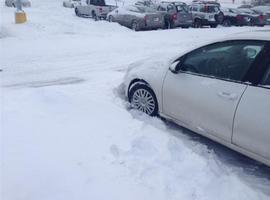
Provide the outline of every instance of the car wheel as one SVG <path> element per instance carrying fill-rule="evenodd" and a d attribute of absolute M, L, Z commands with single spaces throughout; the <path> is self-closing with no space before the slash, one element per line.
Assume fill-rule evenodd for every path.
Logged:
<path fill-rule="evenodd" d="M 76 9 L 75 7 L 75 12 L 76 16 L 80 16 L 80 14 L 77 7 Z"/>
<path fill-rule="evenodd" d="M 230 27 L 231 25 L 231 21 L 227 19 L 225 19 L 222 24 L 222 25 L 226 27 Z"/>
<path fill-rule="evenodd" d="M 211 28 L 215 28 L 219 25 L 217 24 L 211 24 L 210 26 Z"/>
<path fill-rule="evenodd" d="M 194 28 L 201 28 L 202 26 L 201 20 L 199 19 L 195 19 L 194 24 L 193 23 Z"/>
<path fill-rule="evenodd" d="M 92 18 L 96 21 L 98 20 L 98 18 L 95 12 L 96 11 L 92 11 L 91 14 Z"/>
<path fill-rule="evenodd" d="M 109 23 L 110 22 L 114 22 L 114 19 L 112 15 L 111 14 L 108 18 Z"/>
<path fill-rule="evenodd" d="M 137 21 L 134 20 L 131 25 L 131 29 L 135 31 L 139 31 L 139 26 L 137 22 Z"/>
<path fill-rule="evenodd" d="M 156 97 L 154 93 L 151 88 L 150 88 L 145 84 L 137 83 L 130 89 L 129 96 L 129 101 L 131 104 L 132 108 L 136 109 L 145 113 L 151 116 L 155 116 L 158 115 L 158 105 Z"/>

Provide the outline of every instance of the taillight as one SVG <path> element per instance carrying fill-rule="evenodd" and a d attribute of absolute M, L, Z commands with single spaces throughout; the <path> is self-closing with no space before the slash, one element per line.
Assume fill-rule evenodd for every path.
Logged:
<path fill-rule="evenodd" d="M 148 20 L 148 16 L 145 16 L 144 19 L 146 22 Z"/>
<path fill-rule="evenodd" d="M 237 15 L 236 18 L 238 20 L 243 20 L 245 18 L 243 16 L 239 15 Z"/>
<path fill-rule="evenodd" d="M 172 15 L 172 19 L 173 21 L 177 20 L 177 14 L 176 13 Z"/>
<path fill-rule="evenodd" d="M 102 12 L 102 7 L 99 7 L 99 12 Z"/>
<path fill-rule="evenodd" d="M 263 21 L 264 20 L 264 16 L 262 15 L 260 15 L 259 18 L 260 21 Z"/>
<path fill-rule="evenodd" d="M 205 6 L 204 9 L 205 12 L 208 12 L 208 6 Z"/>

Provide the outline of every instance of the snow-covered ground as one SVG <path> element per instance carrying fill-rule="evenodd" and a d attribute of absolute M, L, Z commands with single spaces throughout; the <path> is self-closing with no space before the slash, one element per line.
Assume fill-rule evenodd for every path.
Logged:
<path fill-rule="evenodd" d="M 63 8 L 60 0 L 32 0 L 32 8 L 26 9 L 28 20 L 26 24 L 14 25 L 14 8 L 5 8 L 1 0 L 0 13 L 0 69 L 4 70 L 0 72 L 1 128 L 1 200 L 77 200 L 82 199 L 109 200 L 174 200 L 270 200 L 270 169 L 217 144 L 172 124 L 168 124 L 157 118 L 152 118 L 128 109 L 120 86 L 128 65 L 140 59 L 153 59 L 157 57 L 175 55 L 186 49 L 199 43 L 234 33 L 258 28 L 226 28 L 182 29 L 134 32 L 117 24 L 76 17 L 72 9 Z"/>

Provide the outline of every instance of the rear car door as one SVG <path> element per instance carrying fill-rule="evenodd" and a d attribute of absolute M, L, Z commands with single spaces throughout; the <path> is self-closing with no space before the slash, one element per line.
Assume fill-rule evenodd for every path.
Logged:
<path fill-rule="evenodd" d="M 254 60 L 264 46 L 264 42 L 258 41 L 227 41 L 209 45 L 195 50 L 182 57 L 175 61 L 178 69 L 174 72 L 168 72 L 165 78 L 163 88 L 163 110 L 164 114 L 174 119 L 181 124 L 198 132 L 204 134 L 209 134 L 227 142 L 231 142 L 233 122 L 234 114 L 240 99 L 247 87 L 247 83 L 244 82 L 247 72 L 252 65 Z M 256 51 L 256 55 L 250 59 L 248 48 Z"/>
<path fill-rule="evenodd" d="M 192 17 L 191 12 L 190 14 L 186 5 L 176 5 L 177 15 L 177 19 L 179 22 L 179 24 L 187 24 L 191 23 L 192 19 Z"/>
<path fill-rule="evenodd" d="M 259 69 L 264 71 L 263 72 L 258 85 L 251 85 L 247 88 L 242 97 L 236 112 L 234 123 L 232 143 L 242 148 L 263 158 L 268 160 L 270 163 L 270 46 L 264 57 L 265 61 L 259 63 L 261 64 L 255 67 Z"/>

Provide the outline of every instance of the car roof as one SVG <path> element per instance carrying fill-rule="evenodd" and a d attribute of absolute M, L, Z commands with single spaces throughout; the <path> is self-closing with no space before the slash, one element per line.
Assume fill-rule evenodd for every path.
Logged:
<path fill-rule="evenodd" d="M 263 40 L 270 41 L 270 29 L 266 29 L 264 30 L 260 30 L 244 32 L 236 33 L 229 36 L 223 39 L 229 40 L 231 39 L 232 40 Z"/>

